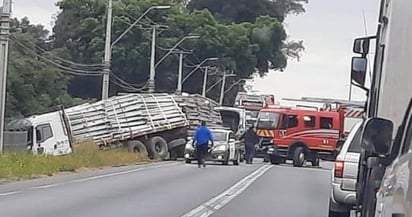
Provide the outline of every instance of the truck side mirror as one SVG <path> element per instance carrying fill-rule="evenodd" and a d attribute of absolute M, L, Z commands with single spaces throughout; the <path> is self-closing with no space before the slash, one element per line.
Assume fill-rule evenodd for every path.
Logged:
<path fill-rule="evenodd" d="M 367 64 L 368 62 L 366 58 L 360 57 L 354 57 L 352 58 L 351 71 L 351 78 L 352 82 L 354 82 L 363 87 L 365 86 L 366 75 L 367 69 Z"/>
<path fill-rule="evenodd" d="M 371 153 L 381 155 L 385 155 L 389 154 L 391 148 L 392 138 L 394 126 L 393 122 L 389 120 L 378 118 L 371 118 L 366 121 L 362 136 L 362 148 Z"/>
<path fill-rule="evenodd" d="M 365 56 L 369 53 L 370 45 L 370 39 L 369 37 L 367 38 L 359 38 L 354 40 L 353 52 L 357 54 L 362 54 L 360 55 Z"/>

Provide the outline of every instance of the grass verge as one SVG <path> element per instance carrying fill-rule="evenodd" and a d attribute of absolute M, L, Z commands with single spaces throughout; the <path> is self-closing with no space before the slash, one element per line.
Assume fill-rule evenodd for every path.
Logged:
<path fill-rule="evenodd" d="M 28 179 L 35 178 L 46 175 L 47 176 L 51 176 L 61 172 L 75 172 L 79 170 L 98 168 L 110 166 L 120 166 L 140 162 L 146 162 L 147 160 L 146 156 L 141 156 L 134 153 L 130 153 L 125 149 L 117 149 L 106 151 L 100 151 L 93 142 L 88 142 L 76 146 L 73 153 L 69 155 L 56 157 L 52 156 L 39 156 L 23 153 L 6 153 L 0 156 L 0 179 Z"/>

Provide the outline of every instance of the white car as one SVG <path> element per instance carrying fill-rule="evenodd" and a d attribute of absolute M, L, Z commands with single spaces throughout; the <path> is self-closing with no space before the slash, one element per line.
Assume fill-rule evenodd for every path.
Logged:
<path fill-rule="evenodd" d="M 341 150 L 336 159 L 334 165 L 332 172 L 331 191 L 329 207 L 329 217 L 349 217 L 351 210 L 356 203 L 356 188 L 359 162 L 361 150 L 361 146 L 362 122 L 358 122 L 353 127 L 341 149 Z"/>
<path fill-rule="evenodd" d="M 242 149 L 240 143 L 235 140 L 235 135 L 232 130 L 222 129 L 211 129 L 212 134 L 214 139 L 214 147 L 209 147 L 209 151 L 205 159 L 207 161 L 211 161 L 220 162 L 225 165 L 232 161 L 234 165 L 238 165 L 243 159 L 243 154 Z M 191 163 L 192 160 L 197 160 L 195 150 L 192 139 L 187 142 L 185 149 L 185 159 L 186 163 Z"/>

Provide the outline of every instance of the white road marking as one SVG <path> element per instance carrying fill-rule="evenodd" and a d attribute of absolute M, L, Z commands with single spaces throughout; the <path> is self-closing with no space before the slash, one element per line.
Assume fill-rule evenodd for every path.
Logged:
<path fill-rule="evenodd" d="M 69 181 L 64 183 L 75 183 L 84 182 L 92 180 L 100 179 L 110 177 L 122 175 L 128 174 L 144 170 L 149 169 L 153 169 L 165 167 L 172 166 L 179 164 L 179 163 L 175 162 L 177 163 L 164 164 L 156 166 L 144 167 L 130 170 L 119 172 L 118 172 L 107 174 L 96 176 L 80 179 Z"/>
<path fill-rule="evenodd" d="M 50 188 L 60 185 L 58 184 L 49 184 L 51 185 L 46 185 L 34 187 L 29 189 L 30 190 L 43 189 Z"/>
<path fill-rule="evenodd" d="M 264 165 L 258 169 L 247 176 L 225 191 L 194 209 L 183 215 L 182 217 L 207 217 L 211 215 L 235 198 L 245 190 L 260 177 L 266 173 L 270 169 L 274 166 L 271 165 Z"/>
<path fill-rule="evenodd" d="M 0 196 L 7 196 L 17 194 L 22 192 L 20 191 L 11 191 L 13 192 L 8 192 L 0 193 Z"/>
<path fill-rule="evenodd" d="M 8 196 L 26 192 L 28 191 L 35 190 L 45 189 L 60 186 L 65 184 L 74 183 L 78 183 L 99 179 L 116 176 L 128 174 L 140 171 L 149 169 L 153 169 L 165 167 L 172 166 L 180 164 L 179 162 L 174 162 L 176 163 L 167 163 L 155 166 L 151 166 L 143 167 L 125 171 L 112 173 L 85 178 L 68 181 L 59 183 L 52 184 L 33 187 L 19 191 L 15 191 L 0 193 L 0 197 L 4 196 Z"/>

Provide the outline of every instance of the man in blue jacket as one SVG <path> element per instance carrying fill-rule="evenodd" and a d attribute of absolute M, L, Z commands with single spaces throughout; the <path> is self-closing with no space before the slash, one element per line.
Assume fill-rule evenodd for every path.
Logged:
<path fill-rule="evenodd" d="M 205 160 L 205 155 L 207 154 L 209 141 L 211 142 L 213 147 L 213 139 L 211 131 L 206 127 L 206 122 L 202 121 L 200 126 L 196 131 L 194 137 L 194 141 L 196 146 L 196 150 L 198 165 L 199 169 L 203 163 L 203 167 L 206 167 Z"/>

